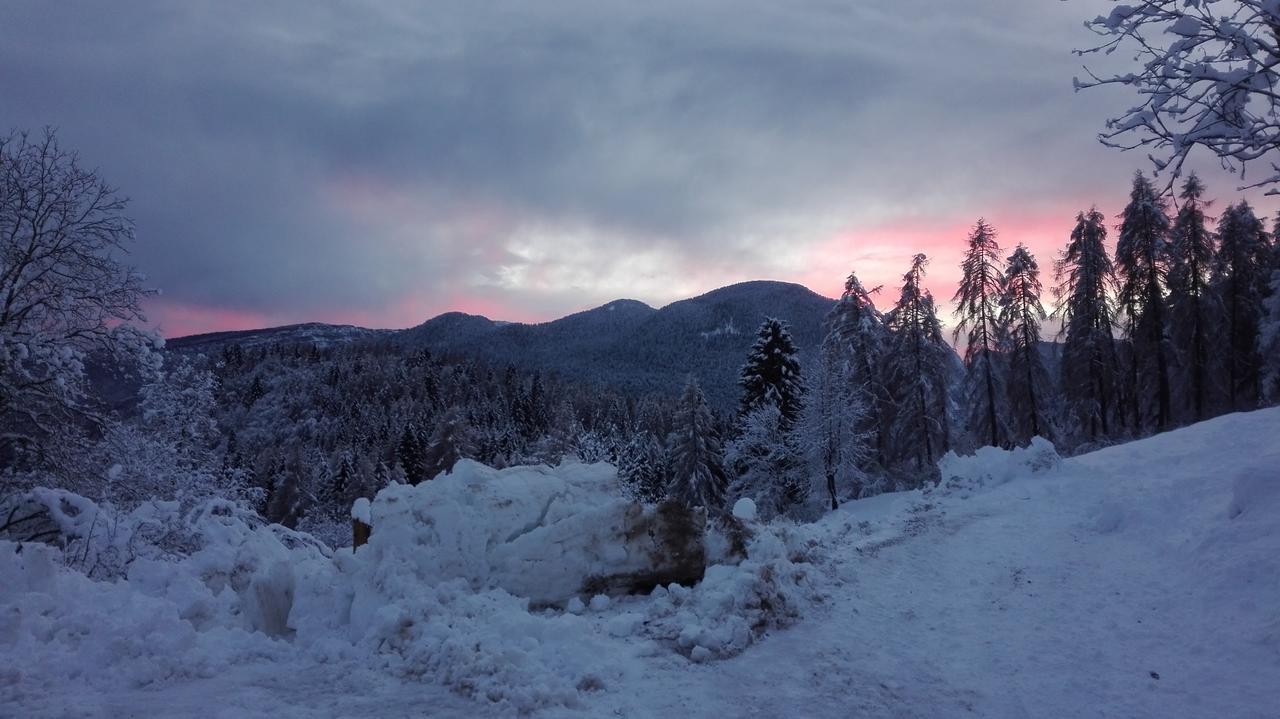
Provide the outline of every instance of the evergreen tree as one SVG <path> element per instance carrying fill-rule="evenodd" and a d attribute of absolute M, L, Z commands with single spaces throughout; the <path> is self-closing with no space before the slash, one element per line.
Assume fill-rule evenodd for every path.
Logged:
<path fill-rule="evenodd" d="M 875 461 L 883 467 L 887 465 L 884 425 L 889 413 L 890 400 L 883 375 L 885 350 L 888 337 L 883 315 L 876 308 L 870 295 L 879 289 L 866 290 L 854 273 L 849 273 L 841 298 L 826 319 L 828 333 L 822 350 L 835 356 L 819 358 L 820 366 L 830 366 L 833 376 L 838 371 L 850 385 L 848 401 L 858 404 L 859 424 L 844 429 L 870 435 Z M 824 386 L 824 380 L 810 386 Z"/>
<path fill-rule="evenodd" d="M 471 457 L 477 454 L 471 431 L 458 408 L 450 408 L 437 422 L 422 459 L 424 471 L 419 481 L 433 479 L 441 474 L 450 474 L 458 460 Z"/>
<path fill-rule="evenodd" d="M 691 376 L 676 409 L 675 426 L 670 442 L 672 465 L 672 477 L 671 496 L 691 508 L 702 507 L 710 514 L 723 512 L 727 482 L 720 441 L 703 394 L 695 380 Z"/>
<path fill-rule="evenodd" d="M 1269 274 L 1266 270 L 1271 262 L 1269 242 L 1263 226 L 1247 203 L 1243 202 L 1224 210 L 1218 228 L 1219 250 L 1214 263 L 1211 282 L 1218 301 L 1222 307 L 1223 369 L 1229 411 L 1252 409 L 1259 399 L 1261 358 L 1258 353 L 1258 341 Z"/>
<path fill-rule="evenodd" d="M 1046 315 L 1041 299 L 1042 288 L 1037 261 L 1024 245 L 1019 244 L 1007 261 L 1004 278 L 999 321 L 1009 370 L 1006 386 L 1007 402 L 1010 414 L 1008 425 L 1015 443 L 1026 446 L 1034 436 L 1052 437 L 1052 385 L 1040 351 L 1040 326 Z"/>
<path fill-rule="evenodd" d="M 1165 203 L 1142 173 L 1138 171 L 1133 182 L 1129 202 L 1123 211 L 1116 250 L 1116 271 L 1120 282 L 1118 299 L 1127 319 L 1125 328 L 1131 351 L 1129 380 L 1130 408 L 1134 430 L 1141 433 L 1153 428 L 1159 432 L 1167 429 L 1171 420 L 1171 393 L 1169 375 L 1168 344 L 1166 340 L 1166 309 L 1164 292 L 1169 263 L 1168 237 L 1170 228 Z"/>
<path fill-rule="evenodd" d="M 245 408 L 250 408 L 267 393 L 260 376 L 255 376 L 243 399 L 243 404 Z"/>
<path fill-rule="evenodd" d="M 669 480 L 669 470 L 667 466 L 666 452 L 653 434 L 645 430 L 635 434 L 623 452 L 618 471 L 627 494 L 637 501 L 651 503 L 659 501 L 665 496 Z"/>
<path fill-rule="evenodd" d="M 407 482 L 415 485 L 428 478 L 426 474 L 426 466 L 422 444 L 413 424 L 409 423 L 404 428 L 396 452 L 397 461 L 403 471 Z"/>
<path fill-rule="evenodd" d="M 1193 421 L 1207 419 L 1212 399 L 1210 389 L 1211 348 L 1213 336 L 1213 328 L 1218 316 L 1216 303 L 1209 286 L 1209 273 L 1214 257 L 1214 236 L 1207 228 L 1204 209 L 1209 203 L 1201 199 L 1205 189 L 1195 173 L 1190 173 L 1179 194 L 1182 201 L 1172 229 L 1170 246 L 1171 254 L 1168 277 L 1170 336 L 1178 363 L 1173 392 L 1187 407 Z"/>
<path fill-rule="evenodd" d="M 967 329 L 967 336 L 963 358 L 966 370 L 965 392 L 968 415 L 967 426 L 978 440 L 999 447 L 1007 442 L 1007 431 L 1004 425 L 1003 391 L 1005 370 L 999 350 L 999 315 L 1002 292 L 999 249 L 994 228 L 979 218 L 968 238 L 969 245 L 961 265 L 962 279 L 953 300 L 957 303 L 956 314 L 959 319 L 954 336 L 958 339 Z"/>
<path fill-rule="evenodd" d="M 1061 383 L 1071 427 L 1076 435 L 1093 442 L 1109 437 L 1114 429 L 1115 416 L 1119 412 L 1116 386 L 1117 362 L 1113 331 L 1115 319 L 1109 291 L 1114 285 L 1113 266 L 1105 247 L 1106 229 L 1103 214 L 1092 207 L 1088 212 L 1079 213 L 1067 247 L 1056 264 L 1058 312 L 1062 320 L 1063 347 L 1061 365 Z"/>
<path fill-rule="evenodd" d="M 359 484 L 350 453 L 343 452 L 336 468 L 331 474 L 330 480 L 320 498 L 324 504 L 338 520 L 345 519 L 355 495 Z"/>
<path fill-rule="evenodd" d="M 886 377 L 893 407 L 886 446 L 888 455 L 894 463 L 912 464 L 917 474 L 932 469 L 937 460 L 950 447 L 950 430 L 948 416 L 948 366 L 953 355 L 943 336 L 932 295 L 922 284 L 928 260 L 924 254 L 913 256 L 911 268 L 903 277 L 903 285 L 899 301 L 884 319 L 890 334 L 886 359 Z"/>
<path fill-rule="evenodd" d="M 740 385 L 743 391 L 739 414 L 744 417 L 751 412 L 767 404 L 777 407 L 781 415 L 784 426 L 790 427 L 798 417 L 801 407 L 803 389 L 800 377 L 800 366 L 796 357 L 797 351 L 786 324 L 776 319 L 768 318 L 762 323 L 756 340 L 740 373 Z"/>

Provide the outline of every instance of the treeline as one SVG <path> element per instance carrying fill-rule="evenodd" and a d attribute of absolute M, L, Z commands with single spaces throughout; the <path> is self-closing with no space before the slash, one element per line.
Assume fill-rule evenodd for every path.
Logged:
<path fill-rule="evenodd" d="M 1059 344 L 1045 344 L 1043 325 L 1050 317 L 1038 260 L 1020 243 L 1005 257 L 994 227 L 979 218 L 968 237 L 960 284 L 954 296 L 956 324 L 951 337 L 960 349 L 960 367 L 943 331 L 935 301 L 923 282 L 928 258 L 918 253 L 904 275 L 897 300 L 883 313 L 855 274 L 849 274 L 843 295 L 828 318 L 826 339 L 803 373 L 785 324 L 767 319 L 741 375 L 742 404 L 726 449 L 700 416 L 701 396 L 693 382 L 686 392 L 671 445 L 678 466 L 670 492 L 690 503 L 720 510 L 739 497 L 751 497 L 768 514 L 802 512 L 813 487 L 822 486 L 833 509 L 840 498 L 914 486 L 933 478 L 942 454 L 987 445 L 1012 448 L 1041 435 L 1067 450 L 1080 451 L 1280 400 L 1280 218 L 1271 234 L 1245 201 L 1226 207 L 1212 229 L 1202 183 L 1192 174 L 1181 187 L 1176 212 L 1139 172 L 1119 222 L 1114 250 L 1108 250 L 1106 218 L 1095 208 L 1079 213 L 1066 246 L 1053 263 L 1052 316 L 1060 322 Z"/>
<path fill-rule="evenodd" d="M 278 344 L 247 348 L 229 344 L 217 357 L 197 357 L 217 378 L 216 420 L 225 435 L 224 464 L 254 489 L 258 511 L 270 520 L 295 525 L 310 515 L 312 523 L 331 520 L 344 524 L 353 499 L 371 495 L 393 480 L 416 484 L 449 471 L 460 457 L 498 467 L 523 464 L 557 464 L 568 454 L 586 461 L 617 461 L 633 436 L 668 436 L 675 402 L 659 396 L 636 397 L 605 388 L 562 380 L 555 375 L 494 366 L 475 358 L 438 356 L 425 349 L 408 353 L 388 343 L 324 347 Z"/>

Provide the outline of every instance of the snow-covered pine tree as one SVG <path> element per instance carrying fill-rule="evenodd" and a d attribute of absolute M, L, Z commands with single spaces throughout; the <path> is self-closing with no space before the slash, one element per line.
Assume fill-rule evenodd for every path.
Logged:
<path fill-rule="evenodd" d="M 819 349 L 815 365 L 807 374 L 806 402 L 796 429 L 798 444 L 813 477 L 823 479 L 823 487 L 833 511 L 839 507 L 839 495 L 846 494 L 856 499 L 876 493 L 879 488 L 872 480 L 865 467 L 875 462 L 877 455 L 876 438 L 881 432 L 869 428 L 868 417 L 874 414 L 866 405 L 870 398 L 865 385 L 851 379 L 860 369 L 855 366 L 851 368 L 846 345 L 833 327 Z"/>
<path fill-rule="evenodd" d="M 886 467 L 884 426 L 889 414 L 890 403 L 884 374 L 884 353 L 888 335 L 883 315 L 874 305 L 870 295 L 880 288 L 867 291 L 853 272 L 847 277 L 843 294 L 826 319 L 828 334 L 824 342 L 823 352 L 835 352 L 835 357 L 819 358 L 819 367 L 829 365 L 840 368 L 853 396 L 860 408 L 858 425 L 846 429 L 870 433 L 875 462 Z M 809 381 L 807 386 L 816 387 L 823 383 Z"/>
<path fill-rule="evenodd" d="M 458 460 L 474 456 L 475 448 L 469 428 L 459 408 L 449 408 L 438 420 L 423 454 L 423 473 L 420 480 L 411 482 L 416 484 L 420 481 L 433 479 L 441 474 L 450 474 Z"/>
<path fill-rule="evenodd" d="M 774 318 L 767 318 L 760 326 L 756 340 L 740 373 L 740 383 L 743 393 L 740 406 L 740 415 L 744 416 L 766 404 L 777 407 L 787 428 L 798 419 L 801 408 L 803 387 L 801 381 L 797 350 L 786 324 Z"/>
<path fill-rule="evenodd" d="M 250 408 L 259 400 L 266 395 L 266 389 L 262 381 L 260 376 L 255 376 L 244 396 L 242 401 L 243 405 L 246 409 Z"/>
<path fill-rule="evenodd" d="M 1007 364 L 1006 396 L 1009 414 L 1008 427 L 1013 442 L 1024 447 L 1035 435 L 1054 439 L 1054 389 L 1040 351 L 1041 322 L 1047 317 L 1041 301 L 1042 285 L 1036 260 L 1023 244 L 1019 244 L 1008 258 L 1004 277 L 999 321 Z"/>
<path fill-rule="evenodd" d="M 359 483 L 353 461 L 349 452 L 343 452 L 320 498 L 326 510 L 337 520 L 345 520 L 350 512 L 350 507 L 357 493 Z"/>
<path fill-rule="evenodd" d="M 402 432 L 396 452 L 397 462 L 403 471 L 407 482 L 415 485 L 427 478 L 425 461 L 422 443 L 413 423 L 408 423 Z"/>
<path fill-rule="evenodd" d="M 649 503 L 658 502 L 665 496 L 669 482 L 669 472 L 666 452 L 654 435 L 646 430 L 635 434 L 624 450 L 618 468 L 618 472 L 626 493 L 635 500 Z"/>
<path fill-rule="evenodd" d="M 1263 311 L 1263 301 L 1270 276 L 1265 270 L 1271 263 L 1269 240 L 1263 226 L 1246 201 L 1225 209 L 1218 226 L 1219 246 L 1212 273 L 1211 283 L 1222 309 L 1222 367 L 1229 411 L 1247 410 L 1256 406 L 1259 398 L 1261 358 L 1258 353 L 1258 340 Z"/>
<path fill-rule="evenodd" d="M 955 313 L 959 320 L 954 333 L 956 340 L 967 331 L 963 357 L 965 369 L 966 426 L 977 442 L 999 447 L 1008 443 L 1008 431 L 1005 425 L 1007 414 L 1004 405 L 1005 366 L 1000 351 L 999 321 L 1002 274 L 1000 252 L 994 229 L 980 217 L 968 238 L 968 247 L 961 265 L 962 276 L 959 287 L 953 299 L 957 303 Z"/>
<path fill-rule="evenodd" d="M 1119 281 L 1118 301 L 1126 316 L 1125 333 L 1130 345 L 1129 387 L 1131 420 L 1135 432 L 1162 431 L 1169 427 L 1172 417 L 1168 343 L 1166 339 L 1166 319 L 1165 288 L 1169 263 L 1168 237 L 1170 226 L 1165 203 L 1140 170 L 1133 179 L 1129 203 L 1124 208 L 1117 242 L 1115 265 Z"/>
<path fill-rule="evenodd" d="M 672 483 L 669 495 L 691 508 L 704 507 L 709 515 L 723 512 L 727 480 L 720 441 L 702 391 L 691 376 L 676 409 L 673 432 L 669 442 L 672 464 Z"/>
<path fill-rule="evenodd" d="M 1114 332 L 1115 317 L 1109 293 L 1114 285 L 1113 266 L 1105 246 L 1107 232 L 1104 217 L 1095 207 L 1079 214 L 1068 244 L 1055 266 L 1057 313 L 1061 318 L 1063 343 L 1061 366 L 1061 384 L 1071 433 L 1087 441 L 1094 442 L 1110 437 L 1114 431 L 1119 410 L 1116 385 L 1118 368 Z"/>
<path fill-rule="evenodd" d="M 948 366 L 952 360 L 952 351 L 945 341 L 931 293 L 922 286 L 928 259 L 923 253 L 913 256 L 910 270 L 904 275 L 901 295 L 896 305 L 885 317 L 889 338 L 886 360 L 886 378 L 893 403 L 893 414 L 888 428 L 887 453 L 893 463 L 910 466 L 916 475 L 932 470 L 938 458 L 950 448 L 950 425 L 948 415 Z"/>
<path fill-rule="evenodd" d="M 1186 179 L 1180 193 L 1181 204 L 1174 222 L 1170 239 L 1170 261 L 1168 275 L 1169 305 L 1169 333 L 1176 363 L 1171 393 L 1193 422 L 1208 418 L 1214 400 L 1211 388 L 1211 349 L 1215 327 L 1219 317 L 1217 304 L 1209 285 L 1209 274 L 1215 250 L 1213 233 L 1207 228 L 1204 210 L 1210 203 L 1202 199 L 1205 187 L 1193 171 Z"/>

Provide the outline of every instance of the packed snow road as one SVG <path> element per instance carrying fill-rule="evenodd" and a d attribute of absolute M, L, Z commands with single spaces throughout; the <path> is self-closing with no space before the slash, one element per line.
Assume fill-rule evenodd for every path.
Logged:
<path fill-rule="evenodd" d="M 507 677 L 504 661 L 522 666 L 515 679 L 548 685 L 577 664 L 557 664 L 538 651 L 582 655 L 574 661 L 599 664 L 598 677 L 565 699 L 548 688 L 524 711 L 540 717 L 966 717 L 1276 717 L 1280 695 L 1280 409 L 1236 415 L 1061 462 L 991 450 L 943 466 L 944 485 L 933 492 L 883 496 L 852 504 L 802 531 L 811 550 L 810 601 L 800 617 L 729 658 L 698 662 L 627 623 L 627 617 L 667 616 L 652 610 L 663 598 L 631 597 L 576 615 L 536 615 L 570 637 L 511 637 L 509 654 L 475 643 L 476 656 L 488 664 L 460 666 L 439 680 L 390 673 L 340 645 L 302 652 L 276 640 L 249 658 L 204 675 L 131 684 L 122 670 L 119 683 L 51 681 L 36 689 L 8 684 L 0 671 L 0 715 L 31 716 L 375 716 L 513 716 L 521 710 L 509 697 L 534 690 L 518 685 L 492 699 L 461 696 L 480 676 Z M 8 651 L 6 624 L 0 623 L 0 651 Z M 111 672 L 111 667 L 85 666 L 84 673 Z"/>

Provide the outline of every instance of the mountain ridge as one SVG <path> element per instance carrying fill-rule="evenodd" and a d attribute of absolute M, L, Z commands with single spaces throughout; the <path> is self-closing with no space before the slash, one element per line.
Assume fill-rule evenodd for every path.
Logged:
<path fill-rule="evenodd" d="M 555 372 L 636 392 L 677 393 L 689 375 L 698 378 L 712 403 L 726 408 L 737 395 L 736 377 L 760 323 L 768 316 L 787 321 L 802 355 L 821 341 L 823 320 L 836 301 L 795 283 L 766 280 L 753 280 L 733 284 L 656 308 L 635 299 L 616 299 L 599 306 L 540 323 L 508 323 L 462 312 L 446 312 L 404 330 L 376 330 L 351 326 L 313 323 L 177 337 L 167 342 L 175 352 L 214 351 L 227 344 L 305 343 L 327 346 L 358 341 L 386 341 L 410 351 L 420 349 L 475 356 L 536 371 Z"/>

